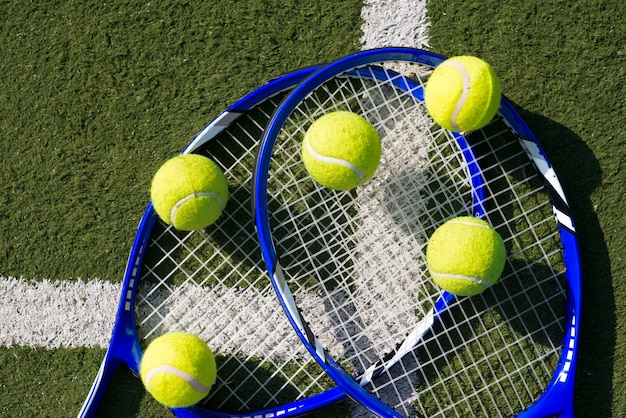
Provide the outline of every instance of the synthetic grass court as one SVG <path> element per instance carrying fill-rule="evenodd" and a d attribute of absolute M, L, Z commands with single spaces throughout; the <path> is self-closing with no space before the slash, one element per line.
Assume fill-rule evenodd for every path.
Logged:
<path fill-rule="evenodd" d="M 152 3 L 115 5 L 91 2 L 2 3 L 0 82 L 0 210 L 0 276 L 43 280 L 103 279 L 120 282 L 138 219 L 147 203 L 150 177 L 164 160 L 177 153 L 205 124 L 241 95 L 271 77 L 296 68 L 331 60 L 360 49 L 362 1 L 264 2 L 254 0 L 235 2 Z M 500 76 L 505 94 L 515 103 L 552 160 L 568 195 L 580 236 L 584 283 L 584 309 L 576 397 L 576 416 L 620 416 L 626 413 L 626 395 L 621 389 L 626 382 L 626 281 L 623 232 L 626 222 L 621 200 L 625 189 L 623 98 L 626 92 L 625 27 L 626 6 L 621 0 L 533 1 L 428 1 L 430 49 L 445 55 L 474 54 L 490 62 Z M 76 416 L 105 352 L 100 348 L 54 349 L 3 346 L 0 350 L 0 414 L 7 416 Z M 121 371 L 108 394 L 102 416 L 167 416 L 167 412 L 147 396 L 137 381 Z"/>

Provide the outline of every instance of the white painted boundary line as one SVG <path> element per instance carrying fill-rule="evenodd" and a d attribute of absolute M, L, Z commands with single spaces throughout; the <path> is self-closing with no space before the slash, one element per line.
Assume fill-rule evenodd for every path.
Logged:
<path fill-rule="evenodd" d="M 0 277 L 0 345 L 39 346 L 49 348 L 72 347 L 106 347 L 110 338 L 118 302 L 121 285 L 98 280 L 82 281 L 53 281 L 29 282 L 23 279 Z"/>
<path fill-rule="evenodd" d="M 381 47 L 409 47 L 422 48 L 428 46 L 428 38 L 427 33 L 429 25 L 426 10 L 426 0 L 364 0 L 364 6 L 360 17 L 365 21 L 362 27 L 363 34 L 361 41 L 363 50 Z"/>
<path fill-rule="evenodd" d="M 100 280 L 52 281 L 29 282 L 24 279 L 0 277 L 0 346 L 9 346 L 14 345 L 52 348 L 67 347 L 106 347 L 112 331 L 121 285 Z M 427 47 L 427 33 L 428 25 L 425 0 L 365 0 L 361 15 L 364 20 L 361 42 L 363 49 L 391 46 Z"/>

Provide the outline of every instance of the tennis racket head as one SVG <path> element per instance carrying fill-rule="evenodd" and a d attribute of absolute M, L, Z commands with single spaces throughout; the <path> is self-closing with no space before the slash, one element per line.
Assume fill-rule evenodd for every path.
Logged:
<path fill-rule="evenodd" d="M 143 350 L 154 338 L 171 331 L 186 331 L 200 336 L 214 351 L 218 368 L 217 381 L 206 398 L 193 408 L 173 408 L 175 415 L 185 417 L 290 416 L 313 410 L 346 397 L 340 388 L 326 390 L 335 386 L 298 342 L 280 308 L 265 271 L 250 215 L 251 181 L 257 147 L 263 128 L 283 96 L 315 68 L 307 68 L 275 79 L 244 97 L 220 115 L 195 137 L 182 153 L 197 153 L 209 157 L 222 168 L 229 182 L 229 201 L 220 219 L 212 226 L 200 231 L 186 232 L 178 231 L 160 220 L 150 204 L 142 217 L 128 261 L 118 311 L 111 342 L 95 382 L 79 416 L 86 417 L 94 414 L 113 372 L 120 363 L 124 363 L 137 375 Z"/>
<path fill-rule="evenodd" d="M 358 53 L 319 69 L 290 93 L 275 112 L 264 133 L 255 170 L 253 202 L 257 229 L 268 271 L 288 317 L 309 352 L 343 389 L 373 412 L 383 416 L 452 416 L 571 415 L 581 297 L 579 260 L 575 231 L 568 205 L 552 167 L 532 133 L 505 98 L 496 117 L 488 126 L 467 135 L 444 130 L 433 122 L 424 108 L 423 89 L 430 73 L 445 58 L 429 52 L 407 48 L 386 48 Z M 429 278 L 424 255 L 429 236 L 447 219 L 471 214 L 488 220 L 504 238 L 508 255 L 505 270 L 499 282 L 478 296 L 458 298 L 439 290 Z M 381 163 L 372 180 L 355 190 L 340 192 L 322 188 L 308 176 L 300 159 L 301 142 L 307 127 L 324 113 L 345 109 L 364 116 L 378 131 L 384 148 Z"/>

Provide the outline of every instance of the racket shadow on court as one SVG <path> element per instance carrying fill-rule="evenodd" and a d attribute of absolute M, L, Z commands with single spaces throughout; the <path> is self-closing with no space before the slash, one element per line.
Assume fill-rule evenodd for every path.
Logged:
<path fill-rule="evenodd" d="M 267 279 L 264 271 L 259 271 L 258 276 L 247 274 L 233 274 L 233 266 L 244 272 L 254 271 L 262 261 L 260 247 L 255 235 L 249 210 L 251 197 L 249 188 L 238 188 L 232 192 L 225 210 L 229 214 L 219 220 L 220 224 L 219 228 L 210 227 L 198 232 L 198 239 L 207 243 L 201 250 L 205 254 L 197 254 L 202 260 L 211 258 L 213 249 L 218 248 L 229 255 L 231 262 L 222 266 L 215 266 L 213 270 L 216 276 L 224 279 L 221 283 L 232 287 L 251 286 L 265 286 Z M 218 379 L 207 398 L 201 403 L 210 409 L 214 403 L 219 403 L 220 408 L 227 410 L 237 410 L 239 400 L 232 400 L 232 406 L 228 402 L 222 403 L 222 399 L 228 399 L 229 391 L 223 385 L 231 385 L 249 378 L 249 370 L 255 370 L 255 377 L 265 382 L 267 391 L 259 393 L 258 388 L 252 384 L 239 389 L 238 395 L 254 398 L 255 403 L 248 405 L 253 408 L 260 408 L 271 400 L 286 403 L 298 398 L 300 391 L 289 386 L 293 381 L 305 382 L 318 373 L 317 365 L 312 361 L 308 370 L 299 370 L 294 367 L 294 375 L 291 382 L 284 379 L 271 368 L 265 370 L 261 365 L 264 359 L 252 357 L 245 359 L 239 358 L 235 360 L 226 356 L 217 354 L 216 362 L 223 375 L 229 376 L 229 382 L 223 382 L 218 374 Z M 334 414 L 343 414 L 348 410 L 345 402 L 334 405 Z M 145 256 L 150 265 L 150 257 L 165 259 L 160 253 L 152 255 L 149 250 Z M 189 272 L 201 268 L 202 261 L 198 261 L 198 267 L 188 263 Z M 244 320 L 253 324 L 258 318 L 236 318 L 234 322 Z M 196 278 L 204 285 L 211 285 L 203 275 Z M 169 239 L 176 240 L 175 235 L 186 236 L 186 232 L 174 232 Z M 319 411 L 321 417 L 328 415 L 328 409 Z M 163 271 L 171 271 L 171 266 L 161 265 Z M 170 256 L 175 259 L 182 257 L 175 251 Z M 291 329 L 277 330 L 277 332 L 292 333 Z M 241 277 L 258 280 L 242 282 Z M 161 277 L 161 273 L 155 269 L 155 277 Z M 167 248 L 174 248 L 177 246 L 163 245 Z M 150 282 L 150 276 L 143 279 Z M 161 224 L 154 229 L 163 228 Z M 187 250 L 180 248 L 182 254 Z M 240 228 L 247 224 L 249 228 Z M 302 349 L 298 344 L 294 348 Z M 313 412 L 311 416 L 316 416 L 317 412 Z M 176 278 L 171 281 L 176 283 Z M 167 295 L 162 296 L 167 299 Z"/>
<path fill-rule="evenodd" d="M 501 371 L 487 367 L 478 379 L 468 379 L 467 385 L 475 387 L 488 383 L 490 376 L 514 367 L 515 357 L 523 357 L 525 351 L 540 351 L 547 347 L 558 347 L 561 343 L 564 324 L 553 321 L 553 311 L 560 312 L 564 310 L 565 298 L 556 296 L 564 285 L 564 278 L 555 281 L 543 282 L 535 279 L 553 275 L 551 267 L 536 256 L 517 249 L 517 258 L 509 259 L 501 280 L 482 294 L 458 301 L 433 328 L 431 337 L 427 337 L 427 350 L 418 350 L 418 358 L 424 359 L 418 382 L 433 382 L 445 368 L 464 368 L 464 359 L 472 365 L 472 347 L 461 349 L 465 340 L 490 345 L 497 341 L 506 344 L 506 334 L 482 343 L 477 338 L 471 322 L 471 316 L 487 315 L 494 321 L 506 322 L 513 332 L 526 336 L 525 341 L 512 351 L 509 360 L 500 358 Z M 542 116 L 518 109 L 542 143 L 546 153 L 553 162 L 574 210 L 574 220 L 581 237 L 581 246 L 595 247 L 592 253 L 585 248 L 583 266 L 587 270 L 582 277 L 594 277 L 593 290 L 587 286 L 583 292 L 585 311 L 583 316 L 582 337 L 579 367 L 587 372 L 578 373 L 576 388 L 587 393 L 591 390 L 604 401 L 594 404 L 595 411 L 586 411 L 582 402 L 576 403 L 577 415 L 610 414 L 613 362 L 606 360 L 611 358 L 615 343 L 614 332 L 601 332 L 615 327 L 614 309 L 615 305 L 611 284 L 610 263 L 603 235 L 589 197 L 600 182 L 600 171 L 598 163 L 591 151 L 579 137 L 565 127 Z M 500 163 L 493 165 L 488 161 L 488 152 L 484 150 L 476 153 L 482 156 L 478 163 L 490 168 L 484 172 L 484 176 L 514 176 L 516 184 L 528 182 L 526 170 L 507 170 L 507 164 L 517 168 L 516 163 L 505 158 L 498 158 Z M 485 206 L 497 225 L 516 216 L 514 209 L 507 203 L 511 197 L 504 193 L 494 195 L 486 194 Z M 456 392 L 447 387 L 438 394 L 441 403 L 454 403 L 455 396 L 462 396 L 462 390 Z M 393 213 L 399 223 L 404 223 L 408 213 L 398 213 L 398 208 L 407 205 L 394 205 L 390 199 L 389 212 Z M 417 190 L 414 195 L 404 195 L 405 199 L 421 200 Z M 421 176 L 421 172 L 409 172 L 400 177 Z M 543 385 L 538 385 L 530 391 L 543 391 Z M 532 376 L 520 376 L 516 378 L 532 381 Z M 476 146 L 488 146 L 478 138 Z M 503 237 L 507 239 L 507 230 L 499 230 Z M 515 251 L 508 242 L 507 253 Z M 398 194 L 390 187 L 390 197 Z M 441 406 L 433 405 L 433 412 Z M 567 154 L 563 152 L 564 146 L 568 148 Z M 500 171 L 497 175 L 489 171 Z M 559 358 L 553 358 L 554 365 Z"/>
<path fill-rule="evenodd" d="M 374 413 L 388 416 L 448 416 L 454 412 L 459 416 L 572 415 L 581 305 L 581 275 L 575 226 L 577 222 L 542 144 L 507 100 L 502 100 L 498 115 L 470 138 L 442 129 L 425 114 L 423 96 L 429 69 L 443 62 L 445 57 L 411 48 L 384 48 L 357 53 L 324 67 L 300 85 L 283 102 L 266 128 L 255 170 L 255 220 L 265 260 L 288 317 L 308 351 L 333 379 Z M 352 105 L 378 130 L 384 152 L 377 173 L 353 194 L 337 193 L 317 200 L 300 179 L 298 159 L 285 160 L 284 156 L 296 156 L 308 119 Z M 480 295 L 458 299 L 436 287 L 429 276 L 424 253 L 429 235 L 448 219 L 470 215 L 486 219 L 503 237 L 508 254 L 507 267 L 500 282 Z M 301 281 L 297 264 L 299 252 L 305 253 L 314 279 Z M 334 310 L 337 320 L 321 324 L 319 312 Z M 277 229 L 272 208 L 285 206 Z M 404 383 L 418 377 L 415 390 L 404 393 Z M 359 354 L 350 357 L 350 349 L 334 354 L 335 345 L 350 347 Z M 381 395 L 388 386 L 398 389 L 394 396 Z M 319 257 L 318 246 L 336 257 Z M 300 222 L 309 207 L 312 221 Z M 311 247 L 310 230 L 319 244 Z M 406 182 L 415 182 L 415 189 L 404 187 Z M 285 263 L 290 252 L 298 257 Z M 371 365 L 370 352 L 379 360 Z M 392 117 L 396 126 L 386 127 Z M 348 203 L 337 203 L 348 195 Z"/>
<path fill-rule="evenodd" d="M 530 358 L 539 358 L 544 351 L 558 352 L 564 332 L 562 321 L 556 320 L 555 312 L 563 312 L 565 308 L 563 293 L 565 278 L 561 276 L 559 285 L 549 263 L 543 263 L 532 242 L 536 237 L 524 237 L 524 233 L 514 229 L 528 226 L 510 226 L 503 218 L 514 219 L 516 207 L 507 203 L 514 197 L 506 193 L 507 188 L 497 184 L 499 176 L 506 182 L 506 167 L 496 161 L 508 161 L 508 156 L 498 155 L 495 163 L 489 160 L 489 151 L 480 150 L 478 164 L 491 168 L 482 172 L 486 186 L 482 207 L 495 224 L 501 225 L 500 233 L 508 244 L 507 253 L 515 252 L 515 257 L 509 258 L 501 280 L 482 294 L 471 297 L 461 297 L 454 301 L 417 348 L 415 357 L 406 355 L 396 367 L 409 369 L 416 367 L 406 363 L 417 362 L 417 377 L 413 381 L 416 397 L 422 398 L 423 409 L 427 416 L 435 413 L 444 405 L 453 405 L 469 393 L 477 393 L 475 402 L 481 402 L 480 397 L 493 397 L 488 391 L 481 392 L 478 388 L 499 382 L 502 398 L 495 403 L 507 403 L 506 396 L 514 396 L 513 381 L 520 379 L 528 382 L 529 401 L 542 393 L 547 382 L 536 378 L 532 369 L 520 367 Z M 399 227 L 415 235 L 415 241 L 423 245 L 422 254 L 437 224 L 429 220 L 441 203 L 431 201 L 450 194 L 441 185 L 429 183 L 427 174 L 414 167 L 410 167 L 395 174 L 382 187 L 388 195 L 386 201 L 387 214 Z M 451 206 L 447 213 L 471 215 L 471 209 L 463 201 L 448 200 L 446 204 Z M 424 286 L 436 286 L 430 279 L 422 256 L 415 264 L 423 264 L 419 276 Z M 457 370 L 466 370 L 452 387 L 444 383 L 448 374 L 458 374 Z M 555 368 L 560 357 L 552 356 L 548 371 Z M 513 167 L 519 167 L 519 162 L 509 160 Z M 521 184 L 528 179 L 517 179 L 514 183 Z M 499 353 L 485 358 L 484 353 Z M 507 382 L 511 383 L 511 389 L 506 388 Z M 441 218 L 440 225 L 448 219 Z M 490 188 L 499 191 L 492 194 Z M 558 239 L 553 244 L 558 248 Z M 509 347 L 501 352 L 501 347 Z"/>
<path fill-rule="evenodd" d="M 217 360 L 217 381 L 206 398 L 193 407 L 171 409 L 177 416 L 290 416 L 310 412 L 345 398 L 344 392 L 334 384 L 300 344 L 282 311 L 262 262 L 260 247 L 252 224 L 251 201 L 251 182 L 258 142 L 266 122 L 286 92 L 314 68 L 299 70 L 274 79 L 250 93 L 224 111 L 198 134 L 182 153 L 204 154 L 218 164 L 228 179 L 230 199 L 227 206 L 216 223 L 200 231 L 179 231 L 160 220 L 149 203 L 142 216 L 128 261 L 111 343 L 78 416 L 87 417 L 95 414 L 113 373 L 122 362 L 137 377 L 143 351 L 154 338 L 168 332 L 181 330 L 198 335 L 212 348 Z M 124 392 L 122 398 L 135 394 L 142 399 L 128 406 L 129 411 L 140 413 L 149 399 L 139 384 L 140 390 Z"/>
<path fill-rule="evenodd" d="M 581 262 L 583 273 L 583 315 L 581 325 L 581 335 L 576 383 L 576 392 L 585 396 L 576 396 L 575 406 L 576 416 L 611 416 L 611 411 L 613 387 L 612 382 L 615 366 L 613 360 L 616 338 L 615 298 L 613 290 L 610 255 L 591 195 L 602 185 L 602 168 L 593 151 L 578 135 L 565 126 L 544 116 L 516 106 L 517 110 L 542 142 L 545 152 L 549 155 L 560 178 L 566 195 L 570 197 L 570 202 L 579 236 L 581 249 Z"/>
<path fill-rule="evenodd" d="M 111 388 L 105 393 L 100 407 L 94 416 L 97 418 L 104 418 L 119 415 L 120 411 L 124 411 L 125 416 L 134 417 L 140 413 L 141 407 L 145 397 L 149 396 L 141 382 L 138 379 L 134 378 L 132 373 L 128 369 L 120 368 L 113 375 Z M 163 414 L 169 413 L 164 407 Z"/>
<path fill-rule="evenodd" d="M 204 261 L 214 257 L 213 253 L 218 249 L 229 256 L 230 262 L 212 266 L 212 274 L 221 285 L 236 288 L 252 286 L 262 289 L 268 280 L 264 272 L 257 267 L 262 263 L 260 247 L 256 238 L 250 214 L 250 205 L 251 197 L 249 188 L 231 188 L 229 200 L 222 217 L 218 220 L 219 227 L 211 226 L 196 232 L 197 237 L 189 238 L 187 232 L 170 230 L 167 237 L 161 239 L 163 248 L 174 248 L 166 258 L 158 247 L 149 249 L 146 254 L 146 264 L 154 266 L 151 270 L 155 278 L 149 274 L 144 277 L 144 283 L 157 282 L 167 273 L 174 270 L 168 263 L 169 259 L 175 260 L 184 258 L 190 259 L 188 245 L 183 246 L 175 244 L 184 239 L 195 246 L 194 255 L 196 262 L 187 261 L 185 271 L 178 271 L 179 277 L 170 277 L 169 281 L 174 284 L 183 284 L 191 276 L 198 285 L 207 286 L 217 285 L 207 276 L 193 273 L 206 268 Z M 238 388 L 238 395 L 255 399 L 247 407 L 260 409 L 269 402 L 277 402 L 288 403 L 300 396 L 300 391 L 292 386 L 293 382 L 304 384 L 319 373 L 317 364 L 311 361 L 309 369 L 298 370 L 294 365 L 294 374 L 290 380 L 282 379 L 281 375 L 264 363 L 264 359 L 253 356 L 246 358 L 240 354 L 237 359 L 216 353 L 216 362 L 220 371 L 216 382 L 207 398 L 202 401 L 203 407 L 236 411 L 240 403 L 239 399 L 231 399 L 231 389 L 225 388 L 246 381 L 250 378 L 250 371 L 254 370 L 254 377 L 265 383 L 265 391 L 259 391 L 258 387 L 249 384 Z M 258 318 L 240 316 L 236 318 L 224 318 L 233 321 L 233 326 L 237 326 L 237 322 L 252 323 L 258 322 Z M 157 237 L 167 229 L 165 225 L 158 223 L 154 227 Z M 339 403 L 335 408 L 334 414 L 346 412 L 346 403 Z M 286 327 L 275 331 L 291 335 L 292 330 Z M 166 292 L 159 296 L 165 301 L 173 295 Z M 220 374 L 228 376 L 228 382 L 221 379 Z M 325 411 L 321 409 L 320 416 L 325 416 Z M 207 326 L 211 325 L 210 318 L 207 318 Z M 170 240 L 175 243 L 168 244 L 165 240 Z M 260 271 L 256 275 L 249 272 Z M 301 348 L 298 344 L 294 348 Z"/>
<path fill-rule="evenodd" d="M 140 381 L 134 377 L 128 369 L 120 368 L 114 374 L 111 387 L 104 396 L 103 401 L 95 417 L 104 417 L 119 416 L 120 411 L 124 411 L 124 416 L 133 417 L 138 416 L 141 412 L 143 403 L 150 401 L 154 402 Z M 277 388 L 281 388 L 281 399 L 288 401 L 297 397 L 299 393 L 297 390 L 291 391 L 285 381 L 276 376 L 272 376 L 272 372 L 268 370 L 265 377 L 257 371 L 256 375 L 274 384 Z M 221 389 L 218 380 L 207 401 L 202 402 L 209 407 L 212 407 L 211 398 L 219 399 L 223 396 L 228 396 L 225 390 Z M 226 371 L 230 367 L 235 368 L 235 365 L 229 366 L 230 359 L 222 355 L 216 355 L 216 363 Z M 239 371 L 229 371 L 234 381 L 238 380 L 237 373 L 241 374 L 240 380 L 245 380 L 246 369 L 242 367 Z M 238 405 L 233 401 L 231 405 L 227 404 L 219 406 L 225 409 L 237 410 Z M 246 395 L 245 390 L 251 393 L 257 391 L 256 387 L 249 385 L 248 389 L 242 389 L 241 394 Z M 173 416 L 167 409 L 163 407 L 163 417 Z M 254 369 L 257 365 L 252 359 L 249 363 L 249 369 Z M 256 407 L 262 406 L 266 399 L 258 399 Z"/>

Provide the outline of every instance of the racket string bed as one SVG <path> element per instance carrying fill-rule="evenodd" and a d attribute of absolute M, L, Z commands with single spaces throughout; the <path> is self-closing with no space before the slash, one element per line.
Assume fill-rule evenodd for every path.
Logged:
<path fill-rule="evenodd" d="M 219 409 L 226 408 L 229 401 L 245 409 L 283 403 L 291 400 L 294 391 L 292 371 L 284 371 L 283 366 L 290 364 L 296 369 L 309 361 L 302 349 L 298 354 L 298 345 L 285 343 L 291 337 L 287 318 L 266 311 L 277 310 L 275 297 L 261 268 L 260 252 L 249 218 L 249 182 L 251 177 L 255 151 L 251 143 L 237 144 L 242 139 L 231 134 L 223 139 L 216 137 L 214 146 L 222 154 L 212 155 L 209 146 L 205 154 L 220 164 L 221 157 L 233 166 L 226 166 L 225 175 L 240 181 L 231 191 L 229 206 L 212 231 L 180 232 L 157 221 L 163 230 L 150 244 L 146 258 L 150 261 L 152 248 L 159 254 L 155 256 L 156 265 L 150 266 L 148 260 L 144 267 L 145 273 L 141 280 L 146 288 L 145 297 L 138 298 L 136 311 L 144 309 L 154 312 L 137 316 L 145 319 L 138 323 L 139 332 L 148 342 L 155 336 L 175 330 L 184 330 L 200 336 L 213 348 L 218 360 L 218 383 L 205 402 Z M 314 393 L 323 391 L 318 382 L 321 374 L 305 373 L 302 378 L 312 380 L 301 389 Z M 267 405 L 258 405 L 259 399 L 266 399 Z M 254 141 L 255 135 L 250 134 L 246 141 Z M 237 208 L 234 214 L 229 211 L 230 207 Z M 164 275 L 158 275 L 159 268 L 164 270 Z M 150 323 L 151 316 L 156 318 L 155 323 Z M 271 390 L 266 386 L 274 380 Z M 219 144 L 221 139 L 229 144 Z M 229 169 L 238 170 L 234 175 Z"/>
<path fill-rule="evenodd" d="M 395 63 L 403 49 L 378 62 L 363 55 L 332 64 L 304 82 L 283 102 L 268 125 L 257 162 L 256 219 L 266 263 L 284 301 L 291 295 L 296 304 L 285 309 L 297 325 L 303 342 L 330 374 L 361 401 L 370 399 L 353 385 L 359 382 L 367 393 L 388 406 L 373 410 L 408 416 L 510 416 L 520 414 L 540 398 L 562 361 L 568 285 L 559 228 L 554 220 L 552 194 L 544 188 L 546 174 L 537 172 L 538 159 L 529 157 L 524 133 L 508 107 L 485 128 L 467 135 L 449 132 L 434 124 L 424 109 L 423 88 L 436 58 Z M 499 282 L 480 295 L 458 299 L 441 292 L 430 279 L 424 257 L 428 238 L 446 220 L 467 214 L 486 218 L 503 237 L 508 255 L 505 270 Z M 340 193 L 321 187 L 308 176 L 299 157 L 303 136 L 310 124 L 324 113 L 345 109 L 363 115 L 378 131 L 384 148 L 380 165 L 372 180 L 354 190 Z M 398 360 L 399 346 L 414 338 Z"/>
<path fill-rule="evenodd" d="M 310 356 L 294 334 L 267 277 L 259 243 L 251 219 L 251 185 L 258 144 L 265 126 L 286 93 L 314 69 L 309 68 L 279 77 L 247 95 L 224 112 L 199 133 L 183 152 L 206 155 L 220 166 L 229 182 L 229 201 L 217 222 L 204 230 L 189 232 L 179 231 L 161 221 L 150 204 L 141 219 L 126 271 L 120 305 L 111 343 L 100 370 L 79 417 L 93 416 L 114 370 L 121 360 L 137 375 L 143 349 L 158 336 L 174 331 L 184 331 L 197 335 L 211 347 L 217 361 L 217 381 L 205 399 L 193 407 L 171 409 L 179 417 L 285 417 L 311 412 L 345 398 L 345 394 Z M 342 403 L 330 412 L 344 417 L 349 403 Z"/>

